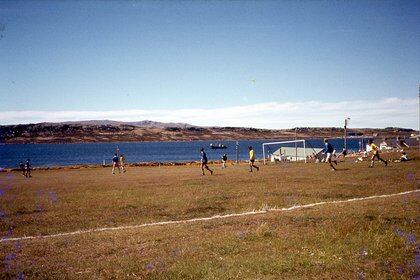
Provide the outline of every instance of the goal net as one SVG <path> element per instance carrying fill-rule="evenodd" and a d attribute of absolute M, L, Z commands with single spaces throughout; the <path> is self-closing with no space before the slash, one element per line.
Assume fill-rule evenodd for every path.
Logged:
<path fill-rule="evenodd" d="M 308 156 L 314 153 L 313 149 L 307 147 L 305 140 L 290 140 L 288 141 L 284 141 L 264 143 L 262 145 L 264 164 L 266 164 L 267 160 L 272 162 L 281 161 L 302 161 L 307 162 L 307 156 Z"/>

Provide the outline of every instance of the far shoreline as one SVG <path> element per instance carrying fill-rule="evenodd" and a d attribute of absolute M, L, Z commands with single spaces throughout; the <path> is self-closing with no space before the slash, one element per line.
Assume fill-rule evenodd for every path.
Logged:
<path fill-rule="evenodd" d="M 280 137 L 278 138 L 252 138 L 230 139 L 204 139 L 182 140 L 156 140 L 134 141 L 86 141 L 64 142 L 23 142 L 25 143 L 19 142 L 6 142 L 0 143 L 0 145 L 27 145 L 48 144 L 99 144 L 122 143 L 159 143 L 194 142 L 209 142 L 214 141 L 212 142 L 235 141 L 259 141 L 263 140 L 272 141 L 284 141 L 295 140 L 291 137 L 284 138 Z M 326 138 L 322 136 L 316 137 L 312 137 L 308 136 L 306 137 L 299 137 L 298 140 L 304 139 L 305 140 L 314 139 L 314 140 Z M 368 137 L 363 137 L 347 137 L 347 139 L 367 138 Z M 327 137 L 330 139 L 342 139 L 345 137 Z"/>
<path fill-rule="evenodd" d="M 57 141 L 47 142 L 5 142 L 0 143 L 0 146 L 5 145 L 27 145 L 50 144 L 100 144 L 123 143 L 128 143 L 126 144 L 135 143 L 166 143 L 189 142 L 221 142 L 228 141 L 232 142 L 239 141 L 286 141 L 295 140 L 294 137 L 290 137 L 266 138 L 261 137 L 259 138 L 248 138 L 226 139 L 204 139 L 182 140 L 155 140 L 133 141 L 127 141 L 123 140 L 119 141 L 89 141 L 61 142 Z M 344 139 L 344 136 L 300 136 L 296 138 L 298 140 L 321 140 L 326 138 L 331 139 Z M 390 139 L 397 137 L 394 135 L 383 135 L 375 137 L 370 135 L 362 135 L 360 136 L 347 136 L 346 139 L 364 139 L 373 138 Z"/>

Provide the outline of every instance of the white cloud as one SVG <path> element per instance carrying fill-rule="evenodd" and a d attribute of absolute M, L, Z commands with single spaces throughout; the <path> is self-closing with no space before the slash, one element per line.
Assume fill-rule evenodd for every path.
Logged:
<path fill-rule="evenodd" d="M 10 111 L 0 112 L 0 124 L 7 124 L 92 120 L 105 119 L 121 121 L 130 121 L 149 120 L 165 122 L 182 122 L 205 126 L 241 126 L 263 128 L 284 128 L 314 126 L 342 126 L 346 116 L 351 118 L 350 127 L 380 127 L 397 126 L 417 129 L 419 124 L 418 105 L 418 99 L 387 98 L 378 100 L 365 100 L 323 103 L 318 101 L 277 103 L 277 102 L 262 103 L 250 105 L 211 109 L 148 110 L 91 111 Z"/>

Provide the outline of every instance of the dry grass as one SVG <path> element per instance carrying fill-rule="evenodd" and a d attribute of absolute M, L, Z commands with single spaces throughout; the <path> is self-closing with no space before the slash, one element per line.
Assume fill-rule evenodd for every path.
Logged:
<path fill-rule="evenodd" d="M 141 278 L 154 279 L 328 279 L 409 279 L 419 274 L 420 250 L 418 246 L 420 207 L 417 194 L 338 205 L 325 205 L 317 208 L 180 225 L 172 225 L 43 239 L 3 242 L 0 246 L 0 278 L 13 278 L 22 274 L 31 279 L 111 279 Z M 51 170 L 34 172 L 34 178 L 26 179 L 16 173 L 0 174 L 0 234 L 5 237 L 11 228 L 12 237 L 28 235 L 40 235 L 111 226 L 132 225 L 159 221 L 176 220 L 247 211 L 268 206 L 286 207 L 292 205 L 393 193 L 415 189 L 420 185 L 416 175 L 420 163 L 416 160 L 406 163 L 395 163 L 386 168 L 378 163 L 374 169 L 367 168 L 367 163 L 345 163 L 338 165 L 343 171 L 331 172 L 326 164 L 286 164 L 262 167 L 260 172 L 248 173 L 246 165 L 230 166 L 224 171 L 215 166 L 215 175 L 201 176 L 197 166 L 157 167 L 131 167 L 126 174 L 111 175 L 110 169 Z"/>

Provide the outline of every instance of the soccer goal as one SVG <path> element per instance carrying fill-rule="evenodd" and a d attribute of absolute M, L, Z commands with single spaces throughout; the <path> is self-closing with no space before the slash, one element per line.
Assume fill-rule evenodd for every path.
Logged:
<path fill-rule="evenodd" d="M 306 149 L 306 140 L 292 140 L 288 141 L 272 142 L 262 144 L 263 156 L 263 161 L 266 165 L 267 155 L 271 161 L 286 161 L 284 160 L 291 161 L 302 161 L 307 162 L 307 154 L 311 153 Z"/>

